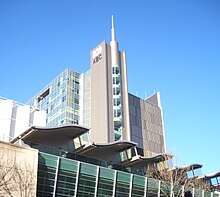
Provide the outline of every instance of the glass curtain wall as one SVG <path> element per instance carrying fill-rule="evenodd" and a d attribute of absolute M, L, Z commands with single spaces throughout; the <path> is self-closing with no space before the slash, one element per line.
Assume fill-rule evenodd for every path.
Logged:
<path fill-rule="evenodd" d="M 37 197 L 55 197 L 67 197 L 71 196 L 84 197 L 110 197 L 114 196 L 119 197 L 148 197 L 169 196 L 170 192 L 170 184 L 168 183 L 146 177 L 111 169 L 78 161 L 48 154 L 46 153 L 39 153 L 38 175 L 37 190 Z M 205 197 L 210 197 L 214 195 L 211 192 L 195 190 L 195 196 L 204 194 Z"/>

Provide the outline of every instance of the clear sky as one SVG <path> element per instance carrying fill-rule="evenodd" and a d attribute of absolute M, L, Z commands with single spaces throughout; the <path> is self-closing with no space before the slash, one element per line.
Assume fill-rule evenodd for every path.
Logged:
<path fill-rule="evenodd" d="M 91 0 L 28 0 L 0 0 L 0 96 L 20 102 L 25 103 L 44 86 L 67 67 L 79 72 L 83 72 L 89 69 L 89 60 L 90 50 L 104 40 L 110 43 L 111 14 L 114 14 L 115 21 L 116 37 L 119 43 L 120 50 L 125 50 L 127 54 L 127 65 L 129 92 L 141 97 L 150 96 L 155 91 L 160 91 L 164 114 L 167 149 L 177 157 L 177 164 L 182 165 L 194 163 L 203 164 L 203 173 L 212 173 L 220 169 L 220 156 L 219 152 L 220 142 L 220 39 L 220 0 L 214 0 L 129 0 Z"/>

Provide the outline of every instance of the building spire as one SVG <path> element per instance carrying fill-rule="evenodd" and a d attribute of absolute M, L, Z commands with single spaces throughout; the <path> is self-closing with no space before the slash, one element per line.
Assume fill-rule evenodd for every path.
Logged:
<path fill-rule="evenodd" d="M 114 18 L 112 14 L 112 25 L 111 34 L 112 40 L 110 41 L 116 41 L 115 31 L 114 26 Z"/>

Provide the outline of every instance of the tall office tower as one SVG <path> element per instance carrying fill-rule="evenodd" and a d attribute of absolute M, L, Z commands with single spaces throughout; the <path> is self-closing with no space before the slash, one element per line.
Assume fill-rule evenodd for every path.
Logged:
<path fill-rule="evenodd" d="M 4 141 L 8 142 L 9 141 L 15 137 L 19 136 L 19 135 L 30 127 L 33 126 L 46 126 L 46 115 L 45 111 L 36 109 L 32 109 L 32 111 L 30 105 L 24 105 L 8 99 L 2 98 L 0 96 L 0 141 Z"/>
<path fill-rule="evenodd" d="M 28 103 L 30 105 L 35 108 L 36 107 L 45 110 L 47 115 L 46 120 L 47 126 L 55 126 L 63 124 L 79 124 L 80 118 L 80 74 L 69 69 L 66 69 L 33 97 Z"/>
<path fill-rule="evenodd" d="M 96 48 L 91 51 L 90 55 L 91 81 L 91 126 L 92 130 L 91 135 L 92 139 L 98 142 L 112 142 L 116 140 L 130 140 L 130 127 L 129 116 L 128 93 L 127 83 L 126 64 L 126 57 L 125 52 L 119 51 L 114 28 L 114 22 L 112 17 L 111 41 L 109 46 L 105 41 L 100 43 Z"/>
<path fill-rule="evenodd" d="M 38 107 L 47 111 L 47 126 L 55 126 L 68 123 L 82 125 L 92 129 L 90 131 L 91 140 L 98 143 L 104 143 L 113 142 L 119 140 L 126 140 L 138 143 L 138 150 L 140 154 L 147 156 L 165 152 L 165 145 L 162 110 L 159 93 L 157 93 L 147 99 L 143 100 L 128 93 L 128 89 L 126 65 L 126 55 L 124 51 L 120 51 L 116 37 L 114 26 L 114 21 L 112 16 L 112 24 L 110 45 L 103 41 L 98 46 L 91 50 L 90 55 L 90 70 L 80 74 L 70 69 L 66 69 L 39 92 L 28 102 L 31 106 Z"/>

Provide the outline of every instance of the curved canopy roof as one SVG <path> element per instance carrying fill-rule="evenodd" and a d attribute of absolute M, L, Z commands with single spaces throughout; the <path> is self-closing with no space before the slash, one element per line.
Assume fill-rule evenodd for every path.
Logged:
<path fill-rule="evenodd" d="M 169 169 L 169 171 L 173 171 L 174 170 L 179 171 L 177 170 L 181 171 L 182 170 L 186 172 L 193 170 L 195 170 L 201 168 L 202 168 L 203 165 L 199 164 L 188 164 L 190 165 L 186 165 L 181 167 L 174 166 L 174 167 Z"/>
<path fill-rule="evenodd" d="M 69 147 L 69 143 L 74 139 L 86 133 L 90 130 L 88 128 L 76 125 L 61 125 L 63 126 L 49 127 L 30 127 L 27 131 L 23 132 L 20 136 L 12 140 L 11 143 L 14 143 L 20 139 L 26 143 L 33 142 L 39 144 L 45 145 L 49 147 L 59 148 L 71 148 L 66 150 L 71 154 L 71 152 L 79 155 L 86 156 L 103 160 L 109 160 L 113 161 L 120 162 L 120 152 L 131 148 L 136 146 L 137 144 L 133 142 L 123 140 L 121 141 L 117 141 L 110 143 L 92 143 L 89 141 L 76 149 Z"/>
<path fill-rule="evenodd" d="M 67 125 L 63 125 L 54 127 L 37 127 L 35 126 L 31 127 L 27 130 L 21 134 L 17 137 L 10 141 L 13 143 L 21 139 L 24 141 L 33 141 L 40 144 L 42 140 L 48 139 L 51 141 L 59 139 L 60 140 L 66 140 L 75 138 L 89 131 L 89 128 L 81 126 L 75 125 L 71 125 L 65 124 Z"/>
<path fill-rule="evenodd" d="M 129 161 L 123 164 L 123 165 L 127 167 L 131 166 L 137 168 L 143 168 L 145 166 L 150 165 L 154 163 L 157 163 L 165 161 L 171 159 L 172 157 L 171 155 L 164 153 L 163 153 L 150 157 L 144 157 L 139 155 L 135 157 L 134 157 Z"/>
<path fill-rule="evenodd" d="M 113 154 L 118 153 L 136 146 L 137 144 L 133 142 L 130 141 L 121 140 L 117 141 L 109 143 L 95 143 L 95 142 L 86 147 L 85 147 L 82 149 L 77 151 L 77 153 L 83 155 L 85 154 L 91 156 L 99 154 L 102 154 L 104 158 L 105 156 L 107 157 L 109 156 L 105 154 Z"/>
<path fill-rule="evenodd" d="M 206 175 L 203 175 L 198 178 L 201 179 L 210 179 L 220 177 L 220 170 L 218 171 L 217 172 Z"/>
<path fill-rule="evenodd" d="M 107 148 L 108 149 L 110 148 L 115 151 L 120 152 L 124 150 L 129 149 L 129 148 L 137 146 L 137 143 L 131 141 L 121 140 L 120 141 L 116 141 L 109 143 L 94 143 L 94 147 L 95 146 L 98 148 L 103 149 Z"/>
<path fill-rule="evenodd" d="M 100 160 L 112 162 L 116 164 L 121 164 L 121 157 L 120 153 L 125 150 L 127 150 L 131 148 L 136 147 L 137 144 L 133 142 L 121 140 L 110 143 L 91 143 L 81 147 L 75 150 L 74 154 L 81 155 L 86 157 L 93 158 Z"/>
<path fill-rule="evenodd" d="M 183 170 L 188 170 L 186 171 L 195 170 L 201 168 L 202 168 L 203 165 L 199 164 L 192 164 L 184 166 L 178 168 L 178 169 Z"/>

